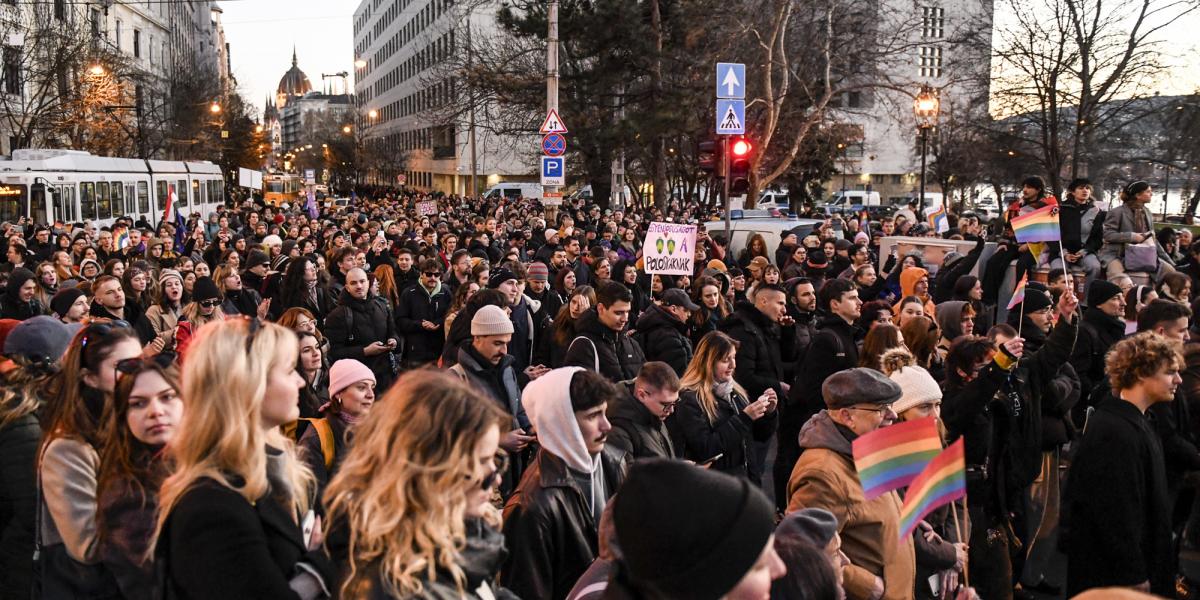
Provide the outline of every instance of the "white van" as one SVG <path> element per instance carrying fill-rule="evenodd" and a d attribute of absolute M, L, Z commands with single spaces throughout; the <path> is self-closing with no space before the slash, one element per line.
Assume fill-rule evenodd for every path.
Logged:
<path fill-rule="evenodd" d="M 536 183 L 506 182 L 495 185 L 486 192 L 485 197 L 489 199 L 497 199 L 503 196 L 512 199 L 520 197 L 536 199 L 540 199 L 542 195 L 543 190 L 541 185 Z"/>

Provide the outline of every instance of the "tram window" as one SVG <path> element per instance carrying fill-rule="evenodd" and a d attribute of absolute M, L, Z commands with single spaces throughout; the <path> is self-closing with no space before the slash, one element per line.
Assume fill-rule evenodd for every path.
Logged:
<path fill-rule="evenodd" d="M 112 218 L 111 202 L 109 192 L 109 182 L 96 182 L 96 196 L 97 214 L 99 219 L 107 219 Z"/>
<path fill-rule="evenodd" d="M 224 204 L 225 197 L 224 194 L 224 183 L 221 179 L 214 182 L 217 193 L 216 195 L 217 199 L 216 202 L 220 204 Z"/>
<path fill-rule="evenodd" d="M 113 182 L 111 185 L 111 209 L 114 217 L 120 217 L 125 215 L 123 184 L 120 182 Z"/>
<path fill-rule="evenodd" d="M 168 195 L 168 184 L 165 180 L 156 182 L 157 210 L 165 210 L 166 206 L 166 202 Z"/>
<path fill-rule="evenodd" d="M 150 211 L 148 188 L 148 184 L 145 182 L 137 182 L 137 200 L 138 212 L 143 213 L 149 213 Z"/>
<path fill-rule="evenodd" d="M 82 182 L 80 185 L 81 215 L 84 220 L 93 220 L 97 219 L 96 203 L 95 188 L 95 184 L 91 182 Z"/>
<path fill-rule="evenodd" d="M 21 184 L 6 184 L 0 186 L 0 220 L 14 222 L 14 223 L 27 213 L 25 211 L 26 202 L 28 195 L 28 186 Z"/>
<path fill-rule="evenodd" d="M 31 188 L 30 197 L 30 214 L 31 218 L 34 223 L 50 223 L 47 211 L 47 198 L 48 188 L 43 184 L 36 184 Z"/>
<path fill-rule="evenodd" d="M 193 194 L 197 206 L 199 206 L 207 203 L 208 192 L 207 185 L 202 185 L 198 180 L 193 182 L 194 184 L 194 190 Z"/>
<path fill-rule="evenodd" d="M 57 192 L 55 195 L 55 217 L 66 222 L 72 222 L 76 220 L 75 191 L 74 185 L 57 186 Z"/>
<path fill-rule="evenodd" d="M 177 193 L 176 201 L 182 206 L 186 207 L 190 205 L 188 184 L 186 180 L 176 180 L 176 195 Z"/>

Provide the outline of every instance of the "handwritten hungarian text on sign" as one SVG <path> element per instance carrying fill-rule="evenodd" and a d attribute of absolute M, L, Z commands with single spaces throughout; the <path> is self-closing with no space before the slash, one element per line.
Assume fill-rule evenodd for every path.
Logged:
<path fill-rule="evenodd" d="M 669 275 L 692 275 L 694 271 L 694 253 L 698 226 L 668 223 L 652 222 L 648 230 L 644 246 L 644 269 L 646 273 Z"/>
<path fill-rule="evenodd" d="M 436 201 L 423 201 L 417 203 L 417 209 L 419 214 L 423 216 L 430 216 L 438 214 L 438 209 Z"/>

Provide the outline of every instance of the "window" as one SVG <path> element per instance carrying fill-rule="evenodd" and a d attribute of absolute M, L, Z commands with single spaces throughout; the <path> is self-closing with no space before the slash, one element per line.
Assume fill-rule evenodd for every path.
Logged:
<path fill-rule="evenodd" d="M 94 220 L 97 218 L 96 207 L 95 184 L 91 182 L 82 182 L 80 185 L 81 215 L 84 220 Z"/>
<path fill-rule="evenodd" d="M 122 40 L 123 34 L 123 22 L 119 19 L 115 19 L 115 31 L 114 42 L 117 49 L 119 52 L 121 49 Z"/>
<path fill-rule="evenodd" d="M 95 8 L 90 11 L 90 26 L 92 35 L 94 38 L 98 38 L 102 37 L 103 29 L 101 26 L 101 12 Z"/>
<path fill-rule="evenodd" d="M 168 194 L 168 185 L 166 181 L 158 181 L 156 184 L 157 209 L 163 211 L 166 209 L 166 201 Z"/>
<path fill-rule="evenodd" d="M 891 178 L 891 184 L 895 185 L 899 185 L 903 183 L 902 179 L 903 175 L 894 174 L 890 176 Z"/>
<path fill-rule="evenodd" d="M 28 186 L 20 184 L 5 184 L 0 186 L 0 220 L 15 222 L 26 214 L 25 208 L 28 195 Z"/>
<path fill-rule="evenodd" d="M 113 182 L 111 185 L 111 204 L 113 216 L 116 217 L 124 216 L 126 213 L 124 203 L 123 183 L 117 182 Z"/>
<path fill-rule="evenodd" d="M 55 213 L 55 218 L 63 220 L 65 222 L 71 222 L 76 220 L 75 191 L 75 185 L 57 186 L 57 192 L 54 197 L 55 203 L 54 207 Z"/>
<path fill-rule="evenodd" d="M 54 0 L 54 15 L 56 20 L 61 20 L 65 19 L 66 11 L 66 0 Z"/>
<path fill-rule="evenodd" d="M 112 213 L 111 200 L 109 192 L 110 187 L 108 182 L 96 182 L 96 196 L 97 218 L 102 219 L 108 219 L 112 217 Z"/>
<path fill-rule="evenodd" d="M 944 9 L 936 7 L 922 7 L 922 37 L 929 39 L 940 39 L 944 37 Z"/>
<path fill-rule="evenodd" d="M 185 207 L 189 206 L 189 194 L 187 182 L 186 180 L 177 180 L 175 183 L 176 199 L 175 199 L 177 207 Z"/>
<path fill-rule="evenodd" d="M 140 30 L 135 29 L 133 33 L 133 53 L 134 57 L 139 58 L 141 57 L 141 34 Z"/>
<path fill-rule="evenodd" d="M 919 50 L 919 69 L 921 77 L 940 77 L 942 74 L 942 48 L 931 46 L 922 46 Z"/>
<path fill-rule="evenodd" d="M 19 47 L 7 46 L 3 50 L 3 84 L 4 92 L 10 94 L 21 94 L 21 50 Z"/>
<path fill-rule="evenodd" d="M 148 185 L 146 182 L 137 182 L 137 189 L 138 212 L 145 214 L 150 212 Z"/>

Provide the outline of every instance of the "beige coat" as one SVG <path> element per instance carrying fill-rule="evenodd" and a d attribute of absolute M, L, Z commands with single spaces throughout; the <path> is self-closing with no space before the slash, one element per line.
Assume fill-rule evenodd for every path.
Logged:
<path fill-rule="evenodd" d="M 901 540 L 899 534 L 901 499 L 894 491 L 866 502 L 852 459 L 851 443 L 836 426 L 826 411 L 821 411 L 806 423 L 799 437 L 803 453 L 793 470 L 787 488 L 789 497 L 788 512 L 806 508 L 822 508 L 834 514 L 838 521 L 843 551 L 852 564 L 843 570 L 847 600 L 865 600 L 869 598 L 877 576 L 883 580 L 885 590 L 882 600 L 909 600 L 914 597 L 915 581 L 915 553 L 911 534 Z"/>

